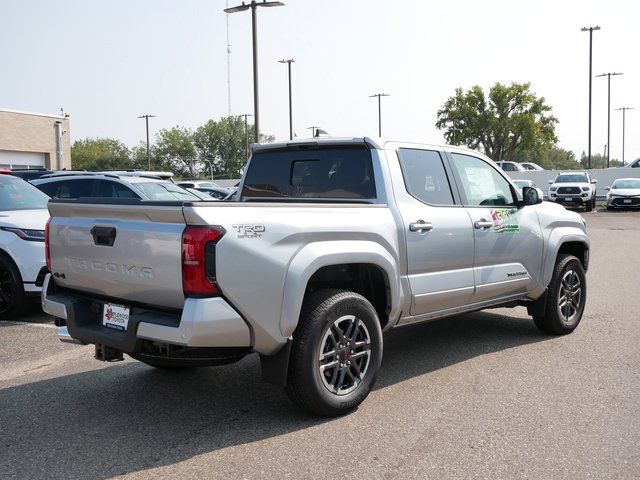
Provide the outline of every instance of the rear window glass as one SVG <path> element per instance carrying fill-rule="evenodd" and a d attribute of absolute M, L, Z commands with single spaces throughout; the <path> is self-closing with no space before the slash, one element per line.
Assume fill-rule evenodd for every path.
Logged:
<path fill-rule="evenodd" d="M 253 155 L 246 177 L 242 193 L 242 198 L 267 198 L 274 200 L 281 198 L 320 199 L 349 199 L 368 200 L 377 198 L 370 150 L 364 146 L 340 147 L 310 150 L 285 150 L 260 152 Z"/>

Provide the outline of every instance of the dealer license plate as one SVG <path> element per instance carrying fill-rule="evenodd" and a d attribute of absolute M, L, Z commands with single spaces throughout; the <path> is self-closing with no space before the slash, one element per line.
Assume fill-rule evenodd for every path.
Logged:
<path fill-rule="evenodd" d="M 623 203 L 628 204 L 632 203 L 631 199 L 625 199 L 624 198 Z"/>
<path fill-rule="evenodd" d="M 573 201 L 573 198 L 571 197 L 566 197 L 565 196 L 564 201 L 571 202 Z"/>
<path fill-rule="evenodd" d="M 130 307 L 108 303 L 103 306 L 102 324 L 107 327 L 125 331 L 128 325 L 130 314 Z"/>

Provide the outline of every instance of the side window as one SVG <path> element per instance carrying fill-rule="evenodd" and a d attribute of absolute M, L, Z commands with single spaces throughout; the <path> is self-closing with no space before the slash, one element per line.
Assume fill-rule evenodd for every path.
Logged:
<path fill-rule="evenodd" d="M 113 198 L 117 196 L 114 188 L 113 187 L 113 182 L 102 180 L 96 180 L 96 196 L 102 198 Z"/>
<path fill-rule="evenodd" d="M 398 150 L 398 154 L 406 188 L 409 193 L 417 199 L 425 203 L 435 205 L 452 205 L 454 202 L 450 186 L 441 157 L 438 152 L 418 149 L 409 149 L 403 148 Z"/>
<path fill-rule="evenodd" d="M 55 197 L 57 196 L 58 184 L 57 182 L 50 182 L 48 183 L 41 184 L 36 186 L 46 194 L 51 197 Z"/>
<path fill-rule="evenodd" d="M 126 198 L 139 199 L 140 197 L 130 188 L 124 185 L 117 183 L 113 182 L 112 185 L 118 198 Z"/>
<path fill-rule="evenodd" d="M 73 180 L 63 181 L 59 183 L 59 188 L 57 194 L 58 198 L 69 198 L 92 197 L 92 190 L 94 181 L 92 180 L 82 179 L 84 180 Z"/>
<path fill-rule="evenodd" d="M 452 155 L 454 167 L 460 177 L 461 185 L 465 198 L 466 196 L 465 204 L 471 206 L 511 206 L 516 204 L 516 200 L 513 195 L 509 182 L 505 179 L 488 163 L 476 157 L 453 153 Z"/>

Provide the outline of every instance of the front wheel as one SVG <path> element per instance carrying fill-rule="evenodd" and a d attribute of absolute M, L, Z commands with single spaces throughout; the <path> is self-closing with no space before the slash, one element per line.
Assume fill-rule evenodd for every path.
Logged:
<path fill-rule="evenodd" d="M 594 205 L 594 201 L 590 200 L 586 203 L 585 204 L 585 211 L 587 212 L 591 212 L 593 209 Z"/>
<path fill-rule="evenodd" d="M 297 404 L 311 413 L 323 416 L 337 416 L 348 412 L 356 407 L 367 397 L 373 386 L 382 360 L 382 333 L 378 315 L 369 301 L 359 294 L 343 290 L 327 289 L 313 293 L 305 300 L 299 322 L 294 334 L 286 390 L 290 398 Z"/>
<path fill-rule="evenodd" d="M 587 298 L 586 277 L 582 263 L 574 255 L 561 254 L 558 258 L 548 292 L 544 316 L 533 316 L 534 322 L 539 329 L 546 333 L 561 335 L 570 333 L 578 326 L 583 314 Z"/>
<path fill-rule="evenodd" d="M 0 258 L 0 320 L 6 320 L 26 315 L 31 305 L 25 295 L 23 283 L 19 270 L 11 259 L 3 255 Z"/>

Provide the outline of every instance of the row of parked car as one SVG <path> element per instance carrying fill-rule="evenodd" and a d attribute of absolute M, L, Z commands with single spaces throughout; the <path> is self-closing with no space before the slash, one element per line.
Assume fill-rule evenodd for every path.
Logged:
<path fill-rule="evenodd" d="M 544 171 L 545 169 L 539 165 L 535 163 L 531 162 L 524 162 L 520 163 L 511 161 L 498 161 L 497 164 L 501 169 L 508 172 L 521 171 Z M 640 157 L 624 167 L 622 168 L 640 168 Z"/>
<path fill-rule="evenodd" d="M 548 201 L 579 206 L 584 206 L 586 211 L 592 211 L 596 204 L 596 186 L 597 180 L 591 178 L 588 172 L 567 172 L 558 174 L 554 180 L 549 180 Z M 607 210 L 618 208 L 640 208 L 640 178 L 618 178 L 609 186 L 605 187 L 606 194 L 605 198 Z M 521 189 L 525 187 L 537 187 L 532 180 L 515 179 L 514 183 Z"/>
<path fill-rule="evenodd" d="M 172 182 L 172 173 L 160 172 L 118 171 L 93 172 L 87 171 L 61 171 L 55 172 L 43 169 L 26 170 L 0 170 L 0 320 L 23 316 L 39 296 L 47 271 L 45 261 L 45 228 L 49 215 L 47 204 L 50 197 L 67 199 L 84 198 L 122 198 L 122 202 L 151 200 L 176 201 L 221 201 L 231 199 L 237 189 L 221 187 L 212 181 L 196 181 Z"/>

